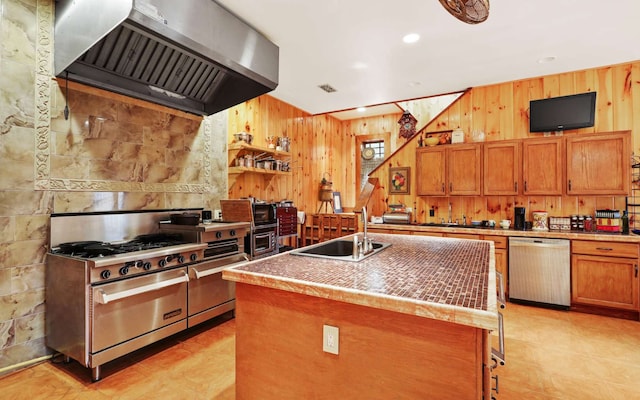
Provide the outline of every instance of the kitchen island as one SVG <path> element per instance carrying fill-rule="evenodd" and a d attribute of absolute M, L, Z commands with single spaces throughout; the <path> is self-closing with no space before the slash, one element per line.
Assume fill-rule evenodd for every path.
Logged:
<path fill-rule="evenodd" d="M 356 398 L 379 399 L 422 399 L 426 398 L 479 399 L 489 394 L 490 331 L 498 329 L 494 250 L 492 242 L 402 235 L 369 234 L 373 241 L 391 243 L 390 247 L 359 262 L 306 257 L 287 253 L 251 262 L 225 271 L 222 277 L 236 282 L 236 399 L 349 399 Z M 323 351 L 323 329 L 325 325 L 339 328 L 337 355 Z M 352 240 L 349 236 L 338 240 Z"/>

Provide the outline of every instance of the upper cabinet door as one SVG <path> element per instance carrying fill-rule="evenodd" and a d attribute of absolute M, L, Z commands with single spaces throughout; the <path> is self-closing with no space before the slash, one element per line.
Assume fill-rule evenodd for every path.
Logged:
<path fill-rule="evenodd" d="M 523 161 L 522 180 L 523 184 L 522 193 L 525 195 L 561 195 L 563 186 L 563 171 L 564 159 L 563 142 L 562 137 L 550 137 L 548 138 L 527 139 L 522 141 L 522 155 Z"/>
<path fill-rule="evenodd" d="M 517 195 L 521 189 L 520 177 L 521 173 L 520 144 L 518 141 L 499 141 L 501 142 L 485 143 L 483 151 L 483 162 L 484 180 L 483 191 L 484 195 Z"/>
<path fill-rule="evenodd" d="M 445 180 L 446 154 L 446 148 L 443 146 L 438 146 L 431 148 L 419 148 L 416 152 L 416 160 L 417 196 L 441 196 L 446 194 Z"/>
<path fill-rule="evenodd" d="M 456 145 L 448 146 L 447 151 L 447 165 L 448 191 L 450 195 L 481 195 L 481 189 L 482 164 L 481 153 L 481 144 L 471 144 L 469 145 Z"/>
<path fill-rule="evenodd" d="M 573 135 L 566 138 L 567 148 L 567 195 L 629 195 L 629 188 L 631 155 L 630 146 L 630 131 L 584 135 Z"/>

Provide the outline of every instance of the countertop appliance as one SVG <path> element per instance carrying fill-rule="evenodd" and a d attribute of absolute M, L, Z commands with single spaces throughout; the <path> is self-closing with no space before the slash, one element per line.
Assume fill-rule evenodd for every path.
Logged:
<path fill-rule="evenodd" d="M 50 251 L 47 256 L 45 280 L 47 312 L 46 317 L 46 345 L 92 369 L 92 381 L 100 380 L 100 365 L 203 321 L 195 299 L 198 292 L 208 297 L 218 298 L 209 288 L 200 292 L 201 279 L 214 274 L 211 269 L 221 267 L 219 260 L 229 261 L 228 256 L 235 256 L 243 260 L 238 239 L 235 246 L 224 245 L 224 250 L 210 254 L 211 242 L 198 242 L 179 232 L 161 232 L 159 221 L 168 221 L 173 210 L 151 210 L 145 211 L 51 214 Z M 221 302 L 231 301 L 226 294 Z M 219 239 L 226 240 L 225 233 Z"/>
<path fill-rule="evenodd" d="M 567 309 L 570 305 L 570 240 L 560 239 L 509 237 L 509 297 L 511 301 L 553 306 Z"/>
<path fill-rule="evenodd" d="M 526 228 L 526 208 L 522 207 L 515 207 L 514 210 L 514 229 L 517 230 L 525 230 Z"/>
<path fill-rule="evenodd" d="M 231 200 L 220 200 L 222 211 L 223 222 L 235 222 L 242 221 L 251 223 L 251 227 L 249 233 L 245 238 L 245 249 L 251 260 L 278 254 L 278 222 L 276 212 L 277 207 L 275 203 L 253 202 L 248 199 Z"/>
<path fill-rule="evenodd" d="M 92 86 L 200 115 L 210 115 L 275 89 L 278 83 L 279 48 L 260 33 L 236 16 L 212 0 L 82 0 L 57 0 L 55 8 L 55 75 Z"/>
<path fill-rule="evenodd" d="M 382 223 L 397 224 L 411 224 L 411 212 L 388 212 L 383 214 L 382 219 Z"/>

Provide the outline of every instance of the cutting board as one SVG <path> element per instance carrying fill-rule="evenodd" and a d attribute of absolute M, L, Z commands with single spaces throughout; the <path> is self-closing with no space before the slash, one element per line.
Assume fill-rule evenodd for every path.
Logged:
<path fill-rule="evenodd" d="M 220 200 L 222 215 L 222 222 L 253 222 L 253 215 L 251 201 L 247 199 L 240 199 L 238 200 Z"/>

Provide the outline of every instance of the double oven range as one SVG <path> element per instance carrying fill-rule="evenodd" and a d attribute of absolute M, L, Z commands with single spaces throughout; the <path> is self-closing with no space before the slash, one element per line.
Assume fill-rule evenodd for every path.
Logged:
<path fill-rule="evenodd" d="M 51 219 L 51 250 L 47 256 L 46 271 L 46 340 L 49 347 L 91 369 L 93 382 L 100 379 L 100 366 L 116 358 L 235 308 L 235 285 L 221 279 L 221 271 L 246 260 L 243 238 L 250 227 L 249 223 L 200 225 L 196 226 L 172 226 L 160 222 L 169 220 L 170 213 L 184 210 L 154 210 L 148 211 L 69 214 L 52 214 Z"/>

